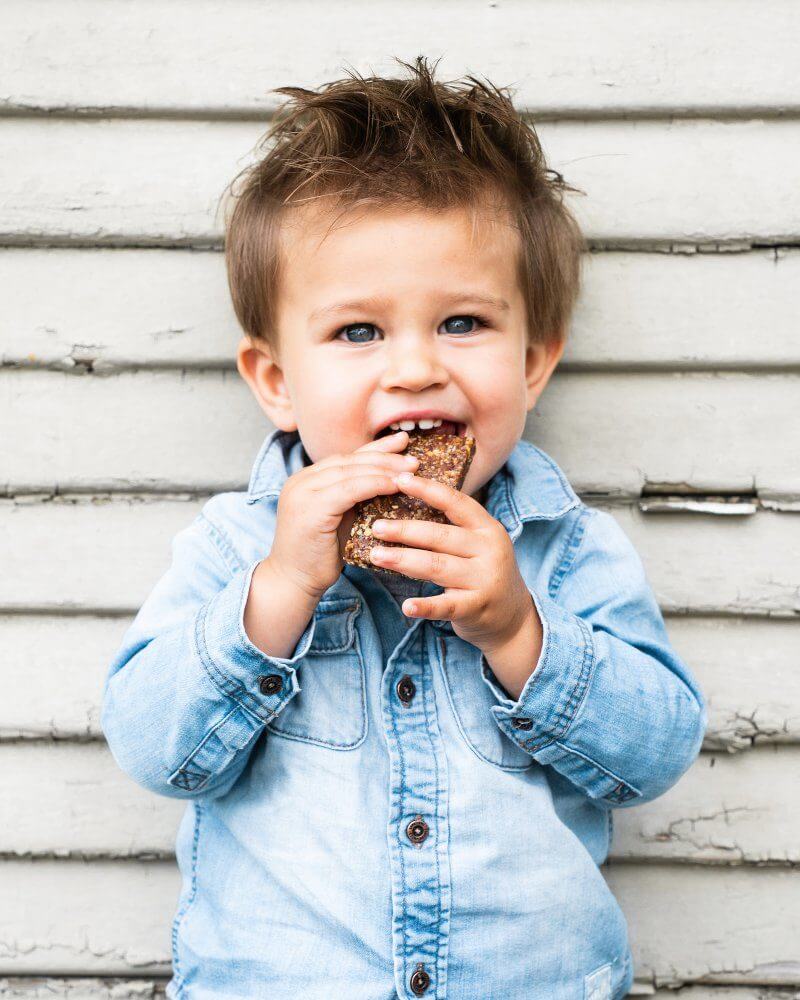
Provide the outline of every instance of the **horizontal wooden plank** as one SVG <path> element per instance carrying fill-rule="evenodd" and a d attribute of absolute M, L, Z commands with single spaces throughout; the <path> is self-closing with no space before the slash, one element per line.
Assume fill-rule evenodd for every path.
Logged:
<path fill-rule="evenodd" d="M 800 374 L 675 372 L 669 373 L 557 372 L 527 420 L 525 436 L 556 458 L 577 491 L 637 497 L 644 486 L 656 484 L 714 492 L 758 490 L 760 496 L 800 496 L 800 464 L 788 460 L 787 442 L 800 439 Z M 7 434 L 1 485 L 5 492 L 139 489 L 213 491 L 242 488 L 247 483 L 254 457 L 271 426 L 237 371 L 153 371 L 125 372 L 103 378 L 74 376 L 55 370 L 0 370 L 0 422 Z"/>
<path fill-rule="evenodd" d="M 491 7 L 476 0 L 461 0 L 457 19 L 443 0 L 386 0 L 366 6 L 350 0 L 328 8 L 310 0 L 261 4 L 239 1 L 221 6 L 208 0 L 195 0 L 189 8 L 141 0 L 120 19 L 100 0 L 86 0 L 66 6 L 18 1 L 7 4 L 0 60 L 5 64 L 3 103 L 10 108 L 55 109 L 126 108 L 173 111 L 263 111 L 273 106 L 272 88 L 287 84 L 314 86 L 340 76 L 348 63 L 363 73 L 398 73 L 388 53 L 410 60 L 420 52 L 444 56 L 439 70 L 443 79 L 473 71 L 516 89 L 518 105 L 541 111 L 562 112 L 576 108 L 597 111 L 796 108 L 799 53 L 791 2 L 737 3 L 732 16 L 730 2 L 704 2 L 702 32 L 686 31 L 697 11 L 688 0 L 643 4 L 573 0 L 568 20 L 557 0 L 509 0 Z"/>
<path fill-rule="evenodd" d="M 795 927 L 800 923 L 800 872 L 780 869 L 728 868 L 626 864 L 621 862 L 604 871 L 628 921 L 637 978 L 663 983 L 698 980 L 782 985 L 800 983 Z M 1 974 L 108 975 L 167 973 L 170 959 L 169 931 L 178 896 L 179 878 L 172 862 L 144 862 L 4 861 L 0 881 L 0 970 Z"/>
<path fill-rule="evenodd" d="M 99 373 L 132 366 L 235 367 L 235 351 L 240 334 L 229 299 L 223 256 L 219 253 L 148 249 L 71 249 L 7 248 L 0 251 L 0 284 L 5 290 L 4 310 L 0 316 L 0 363 L 59 367 L 68 370 L 82 364 Z M 796 293 L 800 279 L 800 251 L 768 251 L 734 254 L 647 254 L 619 251 L 597 252 L 584 257 L 584 281 L 561 366 L 606 366 L 735 367 L 800 365 Z"/>
<path fill-rule="evenodd" d="M 13 977 L 0 980 L 0 1000 L 158 1000 L 164 996 L 166 979 L 80 978 Z M 634 982 L 628 996 L 646 996 L 654 1000 L 798 1000 L 798 992 L 791 988 L 706 985 L 688 986 L 678 989 L 654 990 L 649 983 Z"/>
<path fill-rule="evenodd" d="M 611 857 L 622 860 L 685 861 L 709 863 L 799 863 L 800 847 L 796 833 L 800 820 L 800 748 L 770 746 L 746 754 L 702 753 L 676 785 L 661 797 L 639 807 L 615 811 Z"/>
<path fill-rule="evenodd" d="M 0 120 L 0 143 L 14 154 L 0 159 L 0 236 L 5 243 L 78 240 L 92 244 L 218 245 L 224 224 L 219 198 L 238 171 L 252 161 L 265 124 L 239 121 L 108 120 L 17 118 Z M 588 238 L 602 244 L 622 245 L 661 242 L 715 243 L 796 242 L 800 234 L 800 194 L 792 169 L 800 157 L 800 122 L 789 119 L 734 121 L 705 120 L 544 122 L 537 128 L 548 162 L 586 195 L 571 195 L 569 200 Z"/>
<path fill-rule="evenodd" d="M 87 497 L 75 501 L 59 499 L 28 503 L 0 499 L 0 565 L 14 566 L 14 573 L 0 576 L 0 610 L 130 611 L 138 608 L 170 561 L 170 540 L 178 530 L 188 525 L 202 506 L 203 500 L 140 499 L 119 496 L 108 500 Z M 743 518 L 695 514 L 643 514 L 633 507 L 608 507 L 641 555 L 650 583 L 665 612 L 795 615 L 798 610 L 797 566 L 800 561 L 800 517 L 767 511 Z"/>
<path fill-rule="evenodd" d="M 669 617 L 666 626 L 677 651 L 692 670 L 706 695 L 709 719 L 704 745 L 710 750 L 738 751 L 763 744 L 800 743 L 800 622 L 776 619 Z M 0 616 L 0 656 L 5 684 L 15 697 L 0 699 L 0 739 L 35 738 L 97 739 L 102 736 L 99 721 L 102 689 L 106 672 L 131 618 L 123 617 L 21 615 Z"/>
<path fill-rule="evenodd" d="M 765 620 L 734 618 L 693 618 L 669 617 L 666 623 L 670 637 L 678 653 L 690 666 L 706 696 L 709 720 L 705 740 L 706 748 L 734 751 L 765 743 L 787 743 L 800 741 L 800 620 Z"/>
<path fill-rule="evenodd" d="M 800 863 L 800 846 L 796 834 L 800 821 L 800 747 L 763 747 L 749 754 L 702 753 L 680 781 L 662 797 L 638 807 L 616 811 L 610 858 L 617 860 L 673 861 L 718 864 L 761 863 Z M 38 743 L 0 744 L 0 799 L 14 823 L 0 826 L 0 854 L 10 856 L 171 857 L 184 802 L 151 794 L 138 786 L 119 769 L 104 743 Z"/>
<path fill-rule="evenodd" d="M 63 978 L 32 976 L 0 979 L 0 1000 L 161 1000 L 165 995 L 166 979 L 76 978 Z M 739 1000 L 754 1000 L 750 995 Z M 729 1000 L 720 996 L 719 1000 Z M 773 1000 L 783 1000 L 775 996 Z"/>

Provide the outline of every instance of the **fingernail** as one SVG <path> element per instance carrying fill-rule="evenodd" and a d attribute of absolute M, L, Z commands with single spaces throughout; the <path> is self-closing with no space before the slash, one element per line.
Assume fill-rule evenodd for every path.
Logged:
<path fill-rule="evenodd" d="M 396 482 L 401 485 L 407 485 L 412 481 L 413 477 L 411 473 L 402 473 L 395 477 Z"/>
<path fill-rule="evenodd" d="M 419 464 L 419 460 L 416 456 L 407 455 L 403 456 L 403 457 L 407 463 L 412 464 L 410 465 L 416 466 Z"/>
<path fill-rule="evenodd" d="M 379 532 L 383 530 L 385 526 L 386 522 L 383 520 L 377 520 L 373 522 L 372 527 L 373 531 L 377 531 Z"/>

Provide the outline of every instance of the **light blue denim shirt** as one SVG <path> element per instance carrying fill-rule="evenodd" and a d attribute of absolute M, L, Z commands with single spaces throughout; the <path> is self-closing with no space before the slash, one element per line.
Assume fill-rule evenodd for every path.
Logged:
<path fill-rule="evenodd" d="M 252 571 L 270 551 L 281 484 L 308 461 L 297 433 L 271 432 L 257 456 L 248 491 L 217 494 L 173 541 L 172 561 L 127 631 L 107 677 L 101 723 L 115 760 L 137 782 L 156 793 L 189 800 L 175 846 L 183 881 L 173 932 L 172 1000 L 269 997 L 292 1000 L 615 1000 L 627 993 L 634 975 L 625 918 L 599 868 L 608 854 L 613 810 L 652 800 L 672 787 L 699 753 L 707 719 L 705 702 L 694 678 L 672 648 L 638 554 L 611 514 L 584 505 L 550 456 L 522 440 L 489 484 L 485 507 L 507 530 L 545 630 L 539 662 L 516 702 L 507 696 L 478 648 L 458 638 L 449 622 L 406 618 L 375 572 L 349 565 L 324 595 L 290 658 L 267 656 L 249 641 L 242 622 Z M 443 590 L 426 582 L 423 595 Z"/>

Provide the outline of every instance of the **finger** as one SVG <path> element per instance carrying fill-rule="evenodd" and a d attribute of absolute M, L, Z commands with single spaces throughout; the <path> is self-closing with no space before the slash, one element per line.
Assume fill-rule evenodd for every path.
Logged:
<path fill-rule="evenodd" d="M 354 454 L 362 453 L 365 451 L 374 451 L 387 452 L 402 451 L 408 445 L 409 439 L 409 435 L 407 431 L 397 431 L 366 443 L 356 450 Z"/>
<path fill-rule="evenodd" d="M 398 436 L 393 434 L 391 437 L 381 438 L 377 441 L 371 441 L 366 445 L 349 454 L 329 455 L 315 463 L 314 468 L 319 469 L 325 469 L 348 462 L 384 462 L 389 466 L 403 471 L 409 469 L 416 470 L 419 466 L 419 460 L 416 455 L 401 454 L 408 442 L 403 440 L 391 441 Z M 408 436 L 404 430 L 399 433 Z"/>
<path fill-rule="evenodd" d="M 363 455 L 363 461 L 355 462 L 346 457 L 343 461 L 333 464 L 314 468 L 309 474 L 307 485 L 315 491 L 325 488 L 334 482 L 345 479 L 372 474 L 378 474 L 394 478 L 403 469 L 401 465 L 398 469 L 398 462 L 402 460 L 402 456 L 394 456 L 395 462 L 389 460 L 390 456 L 386 456 L 382 459 L 373 453 L 372 459 L 367 455 Z"/>
<path fill-rule="evenodd" d="M 370 499 L 377 496 L 396 492 L 398 488 L 391 475 L 376 473 L 368 475 L 347 476 L 333 481 L 315 493 L 314 503 L 322 506 L 326 514 L 335 514 L 338 518 L 360 501 Z"/>
<path fill-rule="evenodd" d="M 457 620 L 465 614 L 465 610 L 462 606 L 463 602 L 458 591 L 448 591 L 443 594 L 429 597 L 419 597 L 409 598 L 403 601 L 402 610 L 407 617 L 422 618 L 430 620 Z"/>
<path fill-rule="evenodd" d="M 429 581 L 438 585 L 463 589 L 469 589 L 471 565 L 468 559 L 443 553 L 411 548 L 374 546 L 370 552 L 370 560 L 376 567 L 390 569 L 415 579 Z"/>
<path fill-rule="evenodd" d="M 399 488 L 410 496 L 420 498 L 436 509 L 441 510 L 454 525 L 466 528 L 474 528 L 479 526 L 487 512 L 478 502 L 465 493 L 450 486 L 426 477 L 409 474 L 408 480 L 404 477 L 397 480 Z"/>
<path fill-rule="evenodd" d="M 473 533 L 454 525 L 444 524 L 428 520 L 419 520 L 411 518 L 389 518 L 383 517 L 374 521 L 371 526 L 373 535 L 382 542 L 389 541 L 405 546 L 411 546 L 468 558 L 476 554 Z"/>
<path fill-rule="evenodd" d="M 374 476 L 393 483 L 397 474 L 391 467 L 377 464 L 372 465 L 351 463 L 353 464 L 333 465 L 326 469 L 321 469 L 308 483 L 311 492 L 317 494 L 339 483 L 354 482 L 367 476 Z"/>

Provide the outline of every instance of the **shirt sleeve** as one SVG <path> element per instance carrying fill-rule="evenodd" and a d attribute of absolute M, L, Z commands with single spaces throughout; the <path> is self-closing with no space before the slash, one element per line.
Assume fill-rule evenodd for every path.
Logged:
<path fill-rule="evenodd" d="M 312 617 L 289 658 L 268 656 L 251 642 L 244 629 L 243 616 L 253 572 L 260 561 L 242 567 L 231 560 L 233 549 L 208 514 L 213 497 L 194 521 L 173 538 L 171 564 L 139 610 L 109 668 L 104 686 L 101 725 L 115 761 L 139 784 L 159 794 L 177 798 L 216 797 L 228 791 L 245 766 L 248 756 L 266 725 L 300 691 L 295 665 L 305 654 L 313 638 L 316 616 Z"/>
<path fill-rule="evenodd" d="M 648 583 L 641 559 L 617 521 L 604 511 L 586 507 L 576 527 L 572 563 L 556 572 L 547 592 L 529 591 L 543 625 L 543 642 L 538 662 L 516 701 L 509 697 L 483 657 L 481 673 L 499 702 L 489 708 L 501 730 L 540 763 L 552 766 L 591 797 L 612 806 L 635 805 L 655 798 L 667 791 L 692 764 L 700 750 L 707 724 L 706 702 L 693 675 L 671 647 L 656 599 Z"/>

